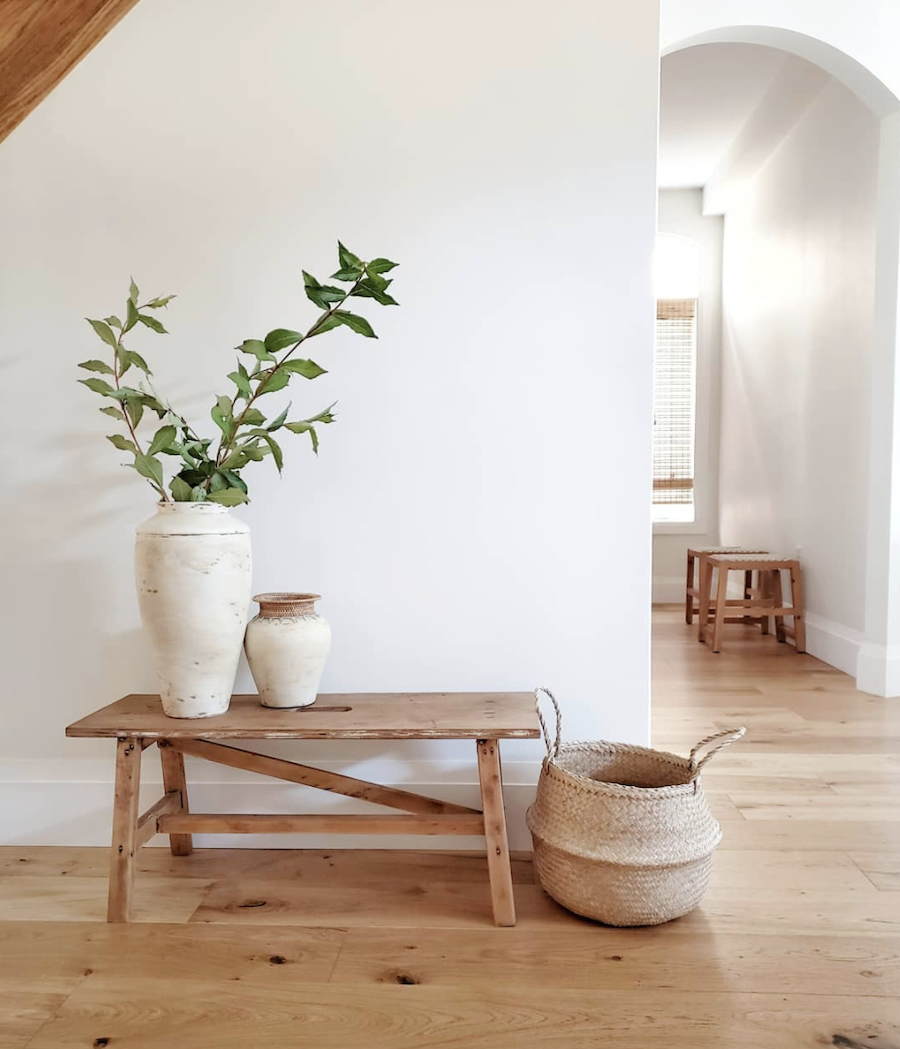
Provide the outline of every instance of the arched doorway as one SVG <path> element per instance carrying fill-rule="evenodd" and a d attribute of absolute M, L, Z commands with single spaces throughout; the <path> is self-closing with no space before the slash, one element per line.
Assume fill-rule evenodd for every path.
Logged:
<path fill-rule="evenodd" d="M 900 252 L 900 100 L 881 80 L 849 55 L 820 39 L 779 27 L 736 25 L 695 33 L 663 48 L 663 56 L 704 44 L 754 44 L 775 48 L 818 66 L 857 96 L 879 122 L 878 179 L 875 231 L 875 268 L 870 391 L 868 401 L 869 437 L 867 457 L 865 552 L 857 549 L 865 592 L 865 625 L 859 636 L 844 640 L 853 647 L 852 668 L 844 651 L 844 668 L 855 675 L 859 689 L 882 695 L 900 695 L 900 457 L 900 398 L 897 363 L 898 329 L 898 280 Z"/>

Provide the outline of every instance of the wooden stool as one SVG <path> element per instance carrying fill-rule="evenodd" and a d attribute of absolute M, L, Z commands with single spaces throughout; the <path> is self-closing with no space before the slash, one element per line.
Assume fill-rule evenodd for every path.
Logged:
<path fill-rule="evenodd" d="M 695 611 L 699 611 L 699 600 L 700 594 L 699 581 L 695 577 L 695 560 L 699 559 L 701 563 L 701 575 L 703 558 L 719 554 L 765 554 L 769 551 L 732 546 L 733 547 L 716 547 L 688 548 L 687 553 L 685 604 L 685 620 L 688 625 L 692 624 L 693 615 Z M 749 597 L 749 591 L 752 586 L 752 572 L 747 572 L 745 576 L 745 597 Z M 695 598 L 698 603 L 696 610 L 694 604 Z"/>
<path fill-rule="evenodd" d="M 783 642 L 789 637 L 793 638 L 796 650 L 801 653 L 806 650 L 802 569 L 799 560 L 758 554 L 720 554 L 705 556 L 701 561 L 699 628 L 698 640 L 702 642 L 710 640 L 713 652 L 720 652 L 724 625 L 728 620 L 726 614 L 729 607 L 742 609 L 740 620 L 758 616 L 762 633 L 768 633 L 770 617 L 774 617 L 777 641 Z M 727 599 L 728 576 L 732 570 L 745 572 L 745 597 L 741 599 Z M 789 570 L 791 587 L 791 606 L 783 606 L 781 570 Z M 746 573 L 758 572 L 759 588 L 746 594 Z M 710 618 L 713 569 L 718 572 L 714 617 Z M 793 627 L 784 626 L 785 616 L 793 617 Z"/>

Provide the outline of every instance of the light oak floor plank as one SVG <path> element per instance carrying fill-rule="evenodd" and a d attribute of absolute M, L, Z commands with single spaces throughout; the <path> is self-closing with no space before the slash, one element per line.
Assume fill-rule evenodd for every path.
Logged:
<path fill-rule="evenodd" d="M 145 849 L 138 855 L 137 924 L 112 927 L 103 923 L 108 855 L 105 849 L 0 848 L 0 1049 L 68 1049 L 108 1044 L 113 1049 L 282 1049 L 293 1046 L 387 1049 L 590 1049 L 628 1045 L 648 1049 L 861 1049 L 900 1049 L 900 818 L 900 703 L 856 693 L 850 678 L 753 630 L 730 629 L 718 657 L 699 644 L 675 607 L 654 614 L 654 745 L 683 752 L 708 732 L 746 723 L 748 739 L 716 756 L 703 779 L 725 834 L 702 907 L 674 923 L 650 929 L 609 929 L 575 917 L 555 905 L 536 884 L 528 857 L 513 858 L 518 926 L 494 929 L 484 856 L 469 853 L 254 850 L 199 850 L 189 857 L 172 857 L 167 849 Z"/>

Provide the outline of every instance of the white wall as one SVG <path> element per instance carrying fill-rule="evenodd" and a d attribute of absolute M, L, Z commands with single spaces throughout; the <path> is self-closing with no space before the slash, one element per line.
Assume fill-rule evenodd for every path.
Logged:
<path fill-rule="evenodd" d="M 698 323 L 695 468 L 695 523 L 688 525 L 654 524 L 653 551 L 653 602 L 676 602 L 684 599 L 686 548 L 715 545 L 718 541 L 719 406 L 720 390 L 722 254 L 722 218 L 702 216 L 702 189 L 664 189 L 659 192 L 658 232 L 687 237 L 696 242 L 701 248 L 701 280 Z"/>
<path fill-rule="evenodd" d="M 806 572 L 810 651 L 855 674 L 857 643 L 865 628 L 868 452 L 879 126 L 871 112 L 844 87 L 831 79 L 749 185 L 733 201 L 725 219 L 721 485 L 721 542 L 749 543 L 792 556 L 799 550 Z"/>
<path fill-rule="evenodd" d="M 900 32 L 900 6 L 892 0 L 870 0 L 861 18 L 859 5 L 848 0 L 815 5 L 807 0 L 661 0 L 661 44 L 664 53 L 688 43 L 722 41 L 759 43 L 779 47 L 821 66 L 857 94 L 880 120 L 880 133 L 875 296 L 872 353 L 867 501 L 868 509 L 865 630 L 856 670 L 858 688 L 883 695 L 900 696 L 900 490 L 896 482 L 900 460 L 900 371 L 897 367 L 900 312 L 900 67 L 897 63 L 895 42 Z"/>
<path fill-rule="evenodd" d="M 372 314 L 382 341 L 373 344 L 345 332 L 323 337 L 314 354 L 331 373 L 290 393 L 296 404 L 316 410 L 338 397 L 340 415 L 314 460 L 301 437 L 292 444 L 283 482 L 267 462 L 251 476 L 256 590 L 302 587 L 319 591 L 336 639 L 323 687 L 328 690 L 527 689 L 544 682 L 559 690 L 570 735 L 645 740 L 648 731 L 649 489 L 652 322 L 650 264 L 654 234 L 658 37 L 656 0 L 620 5 L 564 0 L 551 13 L 534 0 L 421 4 L 415 0 L 349 1 L 338 11 L 316 4 L 155 0 L 138 6 L 0 147 L 0 336 L 3 356 L 4 538 L 2 773 L 0 820 L 5 841 L 103 842 L 108 832 L 111 744 L 62 739 L 66 723 L 125 692 L 153 688 L 130 579 L 133 527 L 153 510 L 149 490 L 118 464 L 95 399 L 76 384 L 76 363 L 100 347 L 81 318 L 120 309 L 130 272 L 149 293 L 178 292 L 167 318 L 172 336 L 135 340 L 155 366 L 159 384 L 210 432 L 209 410 L 240 339 L 309 320 L 299 269 L 330 273 L 337 236 L 360 254 L 385 254 L 402 262 L 395 286 L 402 308 Z M 471 796 L 473 747 L 448 745 L 305 745 L 281 750 L 403 782 L 457 782 Z M 511 801 L 519 814 L 534 784 L 541 746 L 523 743 L 505 749 L 510 780 L 524 785 Z M 209 787 L 208 804 L 253 806 L 244 787 Z M 266 804 L 315 804 L 300 788 L 254 792 Z"/>

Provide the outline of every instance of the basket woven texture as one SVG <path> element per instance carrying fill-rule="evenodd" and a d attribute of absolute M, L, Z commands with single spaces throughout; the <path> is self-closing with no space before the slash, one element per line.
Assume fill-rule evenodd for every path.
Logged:
<path fill-rule="evenodd" d="M 578 914 L 614 926 L 655 925 L 683 916 L 699 904 L 708 885 L 713 851 L 721 839 L 721 830 L 710 810 L 699 779 L 700 771 L 715 753 L 744 735 L 744 727 L 722 732 L 700 741 L 692 750 L 689 758 L 633 745 L 601 741 L 561 743 L 561 717 L 558 704 L 548 689 L 537 689 L 535 695 L 547 749 L 534 803 L 525 816 L 533 839 L 535 869 L 543 889 L 561 905 Z M 540 693 L 549 696 L 556 713 L 556 738 L 552 743 L 540 707 Z"/>

